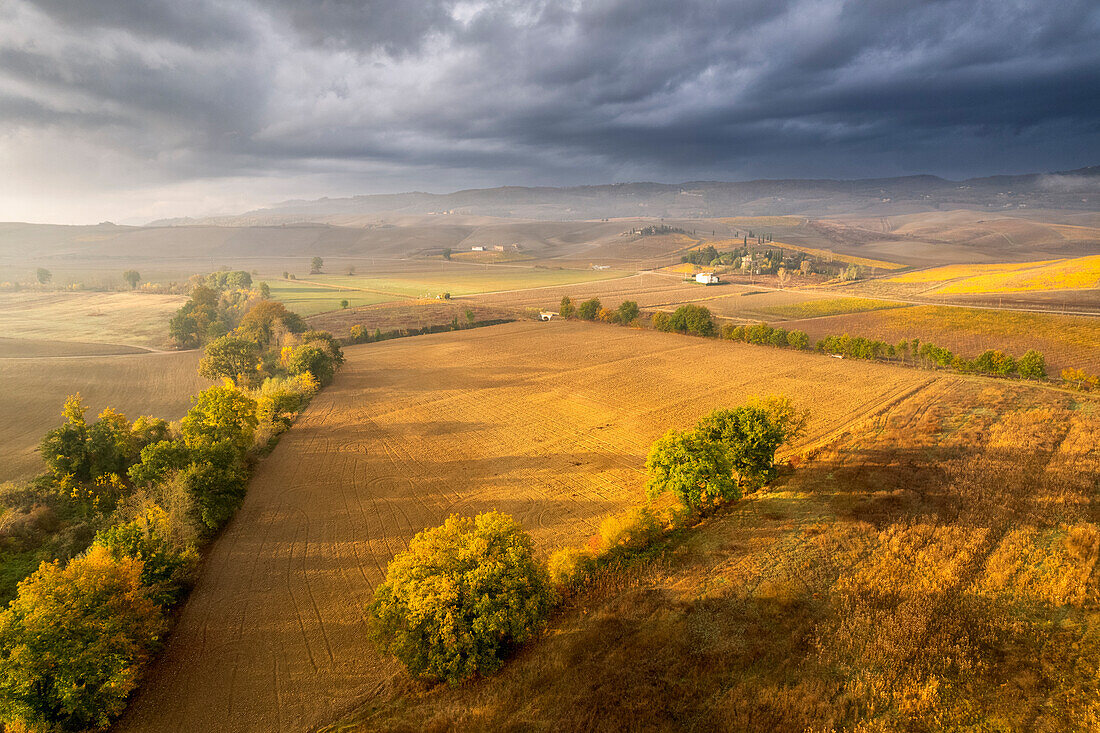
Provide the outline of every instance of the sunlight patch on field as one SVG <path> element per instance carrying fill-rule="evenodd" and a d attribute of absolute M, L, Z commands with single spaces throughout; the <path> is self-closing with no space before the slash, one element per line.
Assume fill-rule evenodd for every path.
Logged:
<path fill-rule="evenodd" d="M 945 282 L 960 278 L 965 278 L 1016 271 L 1058 262 L 1058 259 L 1038 262 L 1019 263 L 979 264 L 959 264 L 933 268 L 902 274 L 883 281 L 888 283 L 911 284 Z"/>
<path fill-rule="evenodd" d="M 1015 292 L 1042 290 L 1079 289 L 1100 287 L 1100 255 L 1057 261 L 1048 264 L 1034 263 L 1041 266 L 1008 272 L 979 275 L 950 283 L 937 291 L 941 293 L 961 294 L 966 293 Z"/>

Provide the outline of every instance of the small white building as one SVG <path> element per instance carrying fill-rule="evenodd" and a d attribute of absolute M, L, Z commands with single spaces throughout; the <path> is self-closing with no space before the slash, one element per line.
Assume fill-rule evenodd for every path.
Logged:
<path fill-rule="evenodd" d="M 541 321 L 551 321 L 552 317 L 559 314 L 555 312 L 544 311 L 540 311 L 540 317 L 539 315 Z"/>
<path fill-rule="evenodd" d="M 719 283 L 719 276 L 709 272 L 703 272 L 695 275 L 696 282 L 706 285 L 715 284 Z"/>
<path fill-rule="evenodd" d="M 471 246 L 471 251 L 479 252 L 483 252 L 486 251 L 484 246 Z"/>

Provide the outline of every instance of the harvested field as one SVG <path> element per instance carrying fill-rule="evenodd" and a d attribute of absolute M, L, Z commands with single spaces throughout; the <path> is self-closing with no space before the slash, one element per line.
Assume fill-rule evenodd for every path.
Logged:
<path fill-rule="evenodd" d="M 43 468 L 36 449 L 44 433 L 62 423 L 61 406 L 69 394 L 80 392 L 92 418 L 108 405 L 132 419 L 140 415 L 151 415 L 172 420 L 181 418 L 190 406 L 190 397 L 210 384 L 197 375 L 198 351 L 107 356 L 23 358 L 19 359 L 0 359 L 0 381 L 5 387 L 0 393 L 0 481 L 13 480 L 37 473 Z"/>
<path fill-rule="evenodd" d="M 212 548 L 203 573 L 158 664 L 117 729 L 121 731 L 302 731 L 325 723 L 354 704 L 377 695 L 397 667 L 376 654 L 366 636 L 365 610 L 390 558 L 417 532 L 454 512 L 469 514 L 494 508 L 516 515 L 544 552 L 591 535 L 602 516 L 641 499 L 644 456 L 650 443 L 668 428 L 688 425 L 713 407 L 738 403 L 750 394 L 782 392 L 814 410 L 806 444 L 817 444 L 944 378 L 924 372 L 652 332 L 591 324 L 520 322 L 494 327 L 348 347 L 346 366 L 260 465 L 241 510 Z"/>
<path fill-rule="evenodd" d="M 905 308 L 788 322 L 783 326 L 805 330 L 813 340 L 832 334 L 858 335 L 893 343 L 914 337 L 937 344 L 969 358 L 987 349 L 999 349 L 1018 356 L 1030 348 L 1037 349 L 1046 356 L 1048 375 L 1057 376 L 1064 367 L 1077 367 L 1093 373 L 1100 372 L 1100 318 L 939 306 L 915 306 Z"/>
<path fill-rule="evenodd" d="M 117 293 L 40 291 L 24 291 L 11 293 L 0 293 L 0 334 L 9 338 L 88 342 L 154 347 L 163 347 L 167 340 L 167 324 L 170 317 L 187 299 L 183 296 L 136 293 Z"/>
<path fill-rule="evenodd" d="M 21 339 L 0 337 L 0 358 L 28 358 L 70 356 L 97 356 L 148 353 L 146 349 L 127 345 L 31 339 Z"/>
<path fill-rule="evenodd" d="M 1100 707 L 1095 670 L 1100 666 L 1095 479 L 1100 469 L 1100 404 L 1003 380 L 942 379 L 858 424 L 771 486 L 669 543 L 663 551 L 600 576 L 499 674 L 464 685 L 426 690 L 398 678 L 360 710 L 324 731 L 414 731 L 426 723 L 439 730 L 729 730 L 751 733 L 830 730 L 1093 731 Z"/>

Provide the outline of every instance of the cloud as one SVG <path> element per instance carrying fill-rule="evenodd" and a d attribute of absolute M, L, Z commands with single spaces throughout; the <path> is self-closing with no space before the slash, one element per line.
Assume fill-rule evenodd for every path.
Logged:
<path fill-rule="evenodd" d="M 941 0 L 921 4 L 895 0 L 482 0 L 366 1 L 152 0 L 0 0 L 6 10 L 0 25 L 0 159 L 13 174 L 0 184 L 0 218 L 16 218 L 29 201 L 63 219 L 72 201 L 116 201 L 111 211 L 163 209 L 167 200 L 188 213 L 182 191 L 194 191 L 196 207 L 217 206 L 206 192 L 225 191 L 225 180 L 264 195 L 337 194 L 502 184 L 569 184 L 647 178 L 672 181 L 704 178 L 873 176 L 928 172 L 955 177 L 1001 172 L 1065 169 L 1096 163 L 1100 153 L 1100 6 L 1088 1 Z"/>

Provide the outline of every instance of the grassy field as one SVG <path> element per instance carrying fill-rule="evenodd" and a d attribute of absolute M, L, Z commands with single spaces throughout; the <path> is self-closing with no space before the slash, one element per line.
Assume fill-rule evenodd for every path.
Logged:
<path fill-rule="evenodd" d="M 950 349 L 967 357 L 973 357 L 987 349 L 1000 349 L 1018 356 L 1032 347 L 1045 354 L 1049 374 L 1056 377 L 1063 367 L 1078 367 L 1094 373 L 1100 371 L 1100 318 L 939 306 L 914 306 L 909 308 L 885 310 L 787 323 L 785 327 L 805 330 L 814 340 L 826 335 L 849 333 L 896 343 L 902 339 L 919 338 Z"/>
<path fill-rule="evenodd" d="M 341 309 L 341 301 L 347 300 L 351 308 L 396 300 L 405 298 L 401 296 L 367 292 L 359 290 L 306 283 L 301 281 L 271 280 L 269 284 L 272 299 L 282 302 L 290 309 L 304 316 Z"/>
<path fill-rule="evenodd" d="M 20 291 L 0 293 L 0 336 L 15 339 L 86 342 L 160 348 L 166 345 L 168 319 L 187 299 L 183 296 L 111 292 Z"/>
<path fill-rule="evenodd" d="M 764 316 L 786 320 L 804 319 L 904 307 L 905 303 L 864 298 L 841 297 L 837 298 L 823 298 L 804 301 L 797 304 L 769 306 L 759 309 Z"/>
<path fill-rule="evenodd" d="M 322 725 L 358 701 L 376 698 L 398 668 L 373 650 L 364 626 L 364 610 L 391 557 L 418 531 L 454 513 L 470 514 L 493 508 L 512 514 L 533 534 L 541 552 L 587 539 L 605 514 L 641 500 L 644 458 L 650 442 L 670 427 L 688 425 L 717 405 L 737 404 L 749 394 L 785 392 L 814 411 L 807 443 L 819 443 L 844 427 L 883 410 L 939 377 L 916 371 L 632 329 L 556 322 L 527 322 L 349 347 L 347 364 L 258 468 L 241 511 L 212 549 L 201 578 L 155 670 L 117 731 L 216 730 L 228 719 L 240 730 L 300 730 Z"/>
<path fill-rule="evenodd" d="M 197 375 L 198 351 L 174 353 L 76 357 L 0 358 L 0 382 L 5 386 L 0 392 L 0 481 L 13 480 L 38 473 L 43 465 L 36 449 L 44 434 L 62 422 L 62 405 L 67 395 L 79 392 L 84 398 L 90 420 L 108 405 L 133 419 L 141 415 L 151 415 L 168 419 L 179 419 L 190 406 L 190 397 L 210 383 Z"/>
<path fill-rule="evenodd" d="M 1100 472 L 1100 406 L 1039 389 L 975 379 L 940 380 L 859 422 L 770 487 L 631 566 L 600 577 L 500 674 L 459 687 L 426 688 L 395 678 L 362 708 L 325 731 L 511 730 L 947 731 L 1095 731 L 1100 718 L 1097 556 L 1100 544 L 1095 512 L 1095 478 Z"/>

